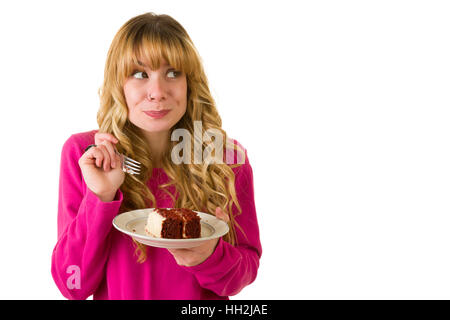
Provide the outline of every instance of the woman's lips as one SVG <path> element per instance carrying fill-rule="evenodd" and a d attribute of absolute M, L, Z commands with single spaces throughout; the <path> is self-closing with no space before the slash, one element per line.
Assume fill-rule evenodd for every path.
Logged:
<path fill-rule="evenodd" d="M 144 111 L 144 113 L 153 118 L 158 119 L 164 117 L 168 112 L 169 114 L 170 110 L 162 110 L 160 111 Z"/>

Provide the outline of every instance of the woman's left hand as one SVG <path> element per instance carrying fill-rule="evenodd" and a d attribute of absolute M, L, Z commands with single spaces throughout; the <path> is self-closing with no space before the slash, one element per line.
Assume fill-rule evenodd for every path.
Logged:
<path fill-rule="evenodd" d="M 181 249 L 168 249 L 175 259 L 178 265 L 190 267 L 190 266 L 194 266 L 199 264 L 206 260 L 214 251 L 218 243 L 219 238 L 206 241 L 199 246 L 191 248 Z M 216 217 L 228 223 L 229 219 L 228 215 L 218 206 L 216 209 Z"/>

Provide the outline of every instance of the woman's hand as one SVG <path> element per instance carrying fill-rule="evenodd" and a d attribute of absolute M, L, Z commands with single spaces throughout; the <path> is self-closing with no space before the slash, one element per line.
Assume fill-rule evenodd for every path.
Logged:
<path fill-rule="evenodd" d="M 104 202 L 108 202 L 113 200 L 117 191 L 122 184 L 125 178 L 125 174 L 122 170 L 120 157 L 116 154 L 114 144 L 119 141 L 112 135 L 105 133 L 97 133 L 95 136 L 95 141 L 96 147 L 92 147 L 82 155 L 82 156 L 79 160 L 79 164 L 84 179 L 88 188 Z"/>
<path fill-rule="evenodd" d="M 219 238 L 215 239 L 209 240 L 199 246 L 191 248 L 183 249 L 168 249 L 175 259 L 178 265 L 184 266 L 188 266 L 188 267 L 197 265 L 205 261 L 214 251 L 218 243 Z M 218 206 L 216 209 L 216 217 L 228 223 L 229 219 L 228 215 Z"/>

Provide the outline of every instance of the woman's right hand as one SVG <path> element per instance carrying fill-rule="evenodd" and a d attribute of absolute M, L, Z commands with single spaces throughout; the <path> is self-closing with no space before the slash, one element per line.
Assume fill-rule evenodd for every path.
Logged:
<path fill-rule="evenodd" d="M 118 142 L 112 135 L 103 133 L 97 133 L 95 140 L 97 146 L 89 148 L 89 150 L 85 152 L 79 160 L 79 165 L 81 169 L 83 177 L 88 188 L 104 202 L 109 202 L 113 200 L 117 191 L 124 181 L 125 177 L 125 174 L 122 169 L 120 156 L 116 154 L 114 144 Z"/>

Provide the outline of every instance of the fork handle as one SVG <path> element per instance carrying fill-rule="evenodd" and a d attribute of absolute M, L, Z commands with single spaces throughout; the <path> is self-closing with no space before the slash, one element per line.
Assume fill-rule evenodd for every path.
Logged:
<path fill-rule="evenodd" d="M 84 152 L 87 152 L 90 148 L 94 147 L 98 147 L 97 146 L 96 144 L 92 144 L 90 145 L 89 145 L 85 148 Z"/>

